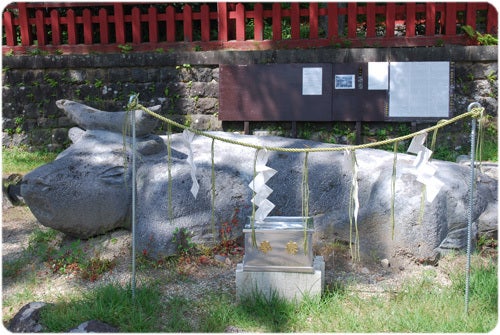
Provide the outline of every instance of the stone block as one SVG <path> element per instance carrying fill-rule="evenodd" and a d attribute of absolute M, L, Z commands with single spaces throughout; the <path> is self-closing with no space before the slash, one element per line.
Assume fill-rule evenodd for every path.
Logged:
<path fill-rule="evenodd" d="M 324 289 L 325 281 L 325 264 L 322 256 L 316 256 L 314 260 L 315 273 L 274 272 L 265 272 L 243 271 L 243 263 L 237 264 L 236 275 L 236 294 L 238 299 L 248 296 L 257 292 L 262 294 L 269 299 L 274 293 L 290 301 L 294 300 L 299 301 L 305 296 L 314 296 L 321 295 Z"/>

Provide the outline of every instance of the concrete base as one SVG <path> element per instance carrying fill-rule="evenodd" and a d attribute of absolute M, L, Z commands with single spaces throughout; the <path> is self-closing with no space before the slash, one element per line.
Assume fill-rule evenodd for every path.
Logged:
<path fill-rule="evenodd" d="M 296 300 L 301 300 L 305 295 L 312 296 L 320 295 L 324 289 L 325 281 L 325 264 L 322 256 L 315 256 L 313 265 L 315 272 L 311 273 L 279 272 L 265 272 L 243 271 L 243 263 L 237 264 L 236 275 L 236 294 L 238 299 L 259 292 L 269 299 L 274 292 L 289 301 Z"/>

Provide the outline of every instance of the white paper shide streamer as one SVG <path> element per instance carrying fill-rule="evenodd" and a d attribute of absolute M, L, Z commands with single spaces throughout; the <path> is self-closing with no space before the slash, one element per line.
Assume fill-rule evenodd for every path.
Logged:
<path fill-rule="evenodd" d="M 434 175 L 437 169 L 434 165 L 429 162 L 429 160 L 433 152 L 424 145 L 427 135 L 427 133 L 422 133 L 413 138 L 407 151 L 411 153 L 417 154 L 413 164 L 414 170 L 411 172 L 417 177 L 417 181 L 425 185 L 426 196 L 426 200 L 431 203 L 437 195 L 444 184 L 438 179 Z"/>
<path fill-rule="evenodd" d="M 270 202 L 267 198 L 273 191 L 266 183 L 277 171 L 267 166 L 266 166 L 269 156 L 269 152 L 266 150 L 259 150 L 256 159 L 256 177 L 250 182 L 249 186 L 255 193 L 255 197 L 251 200 L 258 208 L 255 212 L 255 221 L 263 221 L 275 206 L 272 202 Z"/>
<path fill-rule="evenodd" d="M 194 162 L 192 147 L 192 145 L 191 145 L 195 135 L 194 133 L 186 129 L 183 132 L 183 141 L 185 146 L 188 150 L 188 152 L 187 163 L 190 165 L 191 171 L 192 186 L 190 190 L 194 197 L 195 198 L 196 198 L 199 190 L 199 186 L 198 182 L 196 178 L 196 166 Z"/>

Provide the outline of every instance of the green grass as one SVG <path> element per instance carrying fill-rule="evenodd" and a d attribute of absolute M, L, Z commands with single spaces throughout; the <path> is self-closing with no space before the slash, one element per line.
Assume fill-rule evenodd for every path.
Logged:
<path fill-rule="evenodd" d="M 340 287 L 328 290 L 321 299 L 307 299 L 296 306 L 274 297 L 269 303 L 264 299 L 246 300 L 239 304 L 232 302 L 230 297 L 224 297 L 209 314 L 204 324 L 208 326 L 203 331 L 223 332 L 226 325 L 232 325 L 250 332 L 489 332 L 497 325 L 497 269 L 495 265 L 473 269 L 471 278 L 470 313 L 467 317 L 464 312 L 464 282 L 457 272 L 454 284 L 450 287 L 440 287 L 430 275 L 408 283 L 397 293 L 390 293 L 380 296 L 364 297 L 359 293 Z"/>
<path fill-rule="evenodd" d="M 498 162 L 498 142 L 496 138 L 489 138 L 491 139 L 486 139 L 482 144 L 481 160 L 483 161 Z"/>
<path fill-rule="evenodd" d="M 72 297 L 68 299 L 62 298 L 57 302 L 44 308 L 41 313 L 42 324 L 46 325 L 50 332 L 63 332 L 75 327 L 84 322 L 89 320 L 96 319 L 119 327 L 121 332 L 153 332 L 158 329 L 158 323 L 160 322 L 159 313 L 161 309 L 160 297 L 156 286 L 147 286 L 135 289 L 135 298 L 133 298 L 130 287 L 125 287 L 115 284 L 108 284 L 91 291 Z"/>
<path fill-rule="evenodd" d="M 132 300 L 130 288 L 117 285 L 107 285 L 90 292 L 61 300 L 43 310 L 42 322 L 47 325 L 50 332 L 65 331 L 87 320 L 98 319 L 118 327 L 123 332 L 224 332 L 229 325 L 248 332 L 435 332 L 445 333 L 454 332 L 490 332 L 496 325 L 498 317 L 497 299 L 498 283 L 496 262 L 490 261 L 474 265 L 471 270 L 469 314 L 465 315 L 464 302 L 465 281 L 462 269 L 454 268 L 451 272 L 452 285 L 444 286 L 436 283 L 436 270 L 425 271 L 421 278 L 410 280 L 396 292 L 389 289 L 386 293 L 369 295 L 339 284 L 326 290 L 321 298 L 307 297 L 299 303 L 291 303 L 276 295 L 268 299 L 260 295 L 254 295 L 237 302 L 231 294 L 211 294 L 198 301 L 190 301 L 176 295 L 160 302 L 161 290 L 159 284 L 142 285 L 136 292 L 136 301 Z"/>
<path fill-rule="evenodd" d="M 15 173 L 24 174 L 38 167 L 54 160 L 59 153 L 44 151 L 37 151 L 29 152 L 26 148 L 20 147 L 4 148 L 2 150 L 2 174 L 11 174 Z"/>

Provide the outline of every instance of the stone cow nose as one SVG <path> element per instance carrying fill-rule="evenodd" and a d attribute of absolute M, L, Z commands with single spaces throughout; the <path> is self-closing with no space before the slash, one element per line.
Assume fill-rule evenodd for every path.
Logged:
<path fill-rule="evenodd" d="M 44 191 L 48 191 L 50 189 L 50 185 L 47 183 L 45 179 L 38 177 L 33 182 L 34 185 L 41 188 L 43 192 Z"/>
<path fill-rule="evenodd" d="M 50 186 L 48 182 L 44 178 L 40 177 L 31 178 L 27 174 L 20 184 L 22 191 L 25 196 L 29 196 L 31 194 L 35 193 L 46 192 L 50 190 Z"/>

